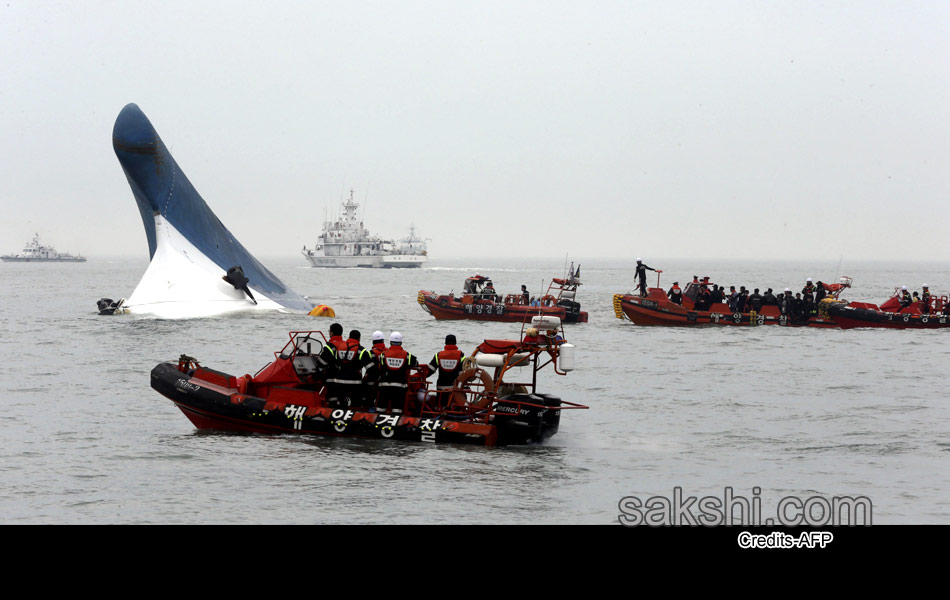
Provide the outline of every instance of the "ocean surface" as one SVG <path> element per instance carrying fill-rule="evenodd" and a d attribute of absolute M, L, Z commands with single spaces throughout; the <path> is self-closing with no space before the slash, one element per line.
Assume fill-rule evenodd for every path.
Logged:
<path fill-rule="evenodd" d="M 577 370 L 562 378 L 545 370 L 539 389 L 591 407 L 563 413 L 559 433 L 542 446 L 487 448 L 279 435 L 245 435 L 199 432 L 173 404 L 149 388 L 149 372 L 156 364 L 187 352 L 208 367 L 237 374 L 257 372 L 286 341 L 289 329 L 327 329 L 331 320 L 277 313 L 175 321 L 96 315 L 96 299 L 129 296 L 146 268 L 146 260 L 90 258 L 85 264 L 0 264 L 0 399 L 4 404 L 0 445 L 0 523 L 105 524 L 278 523 L 619 524 L 621 498 L 694 497 L 733 495 L 758 498 L 767 517 L 781 498 L 867 497 L 873 505 L 873 523 L 950 523 L 950 407 L 945 380 L 950 362 L 950 331 L 827 330 L 807 328 L 648 328 L 617 320 L 611 296 L 633 289 L 633 260 L 583 259 L 579 299 L 591 322 L 566 326 L 567 338 L 577 346 Z M 345 330 L 402 332 L 407 349 L 427 362 L 451 332 L 468 353 L 483 339 L 512 337 L 521 327 L 507 323 L 437 322 L 415 302 L 419 289 L 460 292 L 464 278 L 477 272 L 492 277 L 499 294 L 518 291 L 522 283 L 537 295 L 550 278 L 565 274 L 564 260 L 432 260 L 427 268 L 415 270 L 313 269 L 301 257 L 263 260 L 291 288 L 333 308 Z M 950 274 L 945 263 L 868 264 L 648 261 L 664 271 L 662 285 L 706 275 L 724 285 L 800 290 L 807 276 L 828 282 L 843 274 L 855 278 L 844 298 L 880 302 L 902 284 L 917 290 L 925 282 L 938 294 L 950 291 Z"/>

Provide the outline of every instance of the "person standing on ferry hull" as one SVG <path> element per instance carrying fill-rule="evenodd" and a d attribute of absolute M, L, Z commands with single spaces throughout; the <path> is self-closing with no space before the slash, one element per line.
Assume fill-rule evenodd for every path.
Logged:
<path fill-rule="evenodd" d="M 402 347 L 403 338 L 399 332 L 392 332 L 389 339 L 390 345 L 379 357 L 379 391 L 377 403 L 377 410 L 395 413 L 401 413 L 406 403 L 407 398 L 410 369 L 418 366 L 418 360 Z"/>
<path fill-rule="evenodd" d="M 642 259 L 638 257 L 635 276 L 639 281 L 638 285 L 641 297 L 645 297 L 647 294 L 646 270 L 648 270 L 656 272 L 656 270 L 642 263 Z"/>
<path fill-rule="evenodd" d="M 444 395 L 444 390 L 451 389 L 462 370 L 463 362 L 466 358 L 464 354 L 458 347 L 455 335 L 451 334 L 446 336 L 444 349 L 436 353 L 428 365 L 428 375 L 437 372 L 436 390 L 440 392 L 440 396 Z M 442 397 L 439 402 L 440 406 L 445 406 L 447 398 Z"/>

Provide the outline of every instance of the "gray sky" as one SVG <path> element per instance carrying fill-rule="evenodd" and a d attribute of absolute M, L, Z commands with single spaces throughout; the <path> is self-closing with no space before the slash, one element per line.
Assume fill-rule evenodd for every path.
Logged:
<path fill-rule="evenodd" d="M 413 221 L 430 243 L 432 256 L 664 257 L 905 259 L 942 258 L 950 254 L 950 238 L 943 229 L 950 212 L 950 2 L 634 2 L 448 2 L 6 1 L 0 7 L 0 253 L 19 251 L 35 229 L 61 250 L 97 255 L 147 256 L 147 243 L 135 203 L 110 144 L 113 121 L 126 102 L 138 103 L 210 207 L 249 249 L 260 256 L 291 256 L 316 240 L 326 208 L 336 211 L 345 189 L 368 201 L 365 223 L 372 232 L 399 238 Z"/>

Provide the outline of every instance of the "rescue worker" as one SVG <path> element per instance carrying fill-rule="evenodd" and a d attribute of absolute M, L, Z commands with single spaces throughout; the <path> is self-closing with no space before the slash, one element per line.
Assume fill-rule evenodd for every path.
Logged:
<path fill-rule="evenodd" d="M 796 293 L 792 303 L 791 316 L 793 321 L 800 321 L 808 318 L 809 305 L 803 298 L 801 293 Z"/>
<path fill-rule="evenodd" d="M 674 282 L 667 294 L 671 302 L 682 306 L 682 291 L 679 286 L 678 282 Z"/>
<path fill-rule="evenodd" d="M 490 279 L 488 279 L 482 292 L 484 298 L 488 299 L 494 302 L 496 296 L 496 292 Z"/>
<path fill-rule="evenodd" d="M 805 287 L 802 290 L 802 299 L 806 304 L 810 305 L 814 305 L 814 295 L 815 289 L 811 278 L 807 278 Z"/>
<path fill-rule="evenodd" d="M 912 302 L 912 298 L 908 290 L 907 286 L 902 286 L 901 290 L 900 299 L 900 308 L 902 309 L 910 306 Z"/>
<path fill-rule="evenodd" d="M 709 309 L 711 302 L 710 300 L 711 294 L 710 290 L 706 287 L 701 287 L 694 304 L 694 310 L 701 311 L 706 311 Z"/>
<path fill-rule="evenodd" d="M 335 375 L 333 379 L 328 380 L 328 384 L 333 383 L 336 394 L 337 405 L 343 408 L 350 407 L 361 408 L 365 406 L 365 392 L 363 384 L 363 369 L 371 366 L 374 362 L 373 354 L 360 344 L 361 333 L 357 330 L 352 329 L 343 349 L 338 349 L 336 353 Z"/>
<path fill-rule="evenodd" d="M 378 394 L 379 364 L 379 358 L 383 352 L 387 349 L 385 343 L 385 336 L 381 331 L 377 330 L 372 335 L 372 344 L 369 350 L 373 361 L 366 370 L 363 377 L 364 389 L 364 397 L 369 401 L 368 404 L 374 404 Z"/>
<path fill-rule="evenodd" d="M 710 295 L 710 305 L 723 303 L 724 299 L 724 294 L 723 289 L 721 286 L 714 284 L 714 288 Z"/>
<path fill-rule="evenodd" d="M 332 323 L 329 329 L 331 335 L 316 358 L 316 362 L 324 380 L 326 388 L 325 396 L 330 406 L 335 406 L 340 402 L 339 397 L 340 390 L 338 384 L 337 353 L 346 349 L 346 343 L 342 337 L 343 329 L 340 323 Z"/>
<path fill-rule="evenodd" d="M 735 286 L 730 286 L 730 290 L 727 299 L 727 304 L 731 312 L 736 313 L 738 293 L 735 288 Z"/>
<path fill-rule="evenodd" d="M 748 290 L 744 286 L 740 286 L 740 290 L 738 295 L 736 299 L 736 312 L 742 313 L 747 312 L 748 300 Z"/>
<path fill-rule="evenodd" d="M 779 306 L 781 314 L 789 317 L 793 307 L 793 301 L 794 299 L 789 288 L 785 288 L 783 295 L 779 299 Z"/>
<path fill-rule="evenodd" d="M 390 346 L 379 357 L 379 392 L 376 406 L 378 411 L 396 413 L 402 413 L 407 401 L 408 388 L 410 369 L 418 366 L 418 360 L 402 347 L 403 338 L 400 332 L 392 332 L 389 338 Z"/>
<path fill-rule="evenodd" d="M 641 297 L 645 297 L 647 295 L 646 272 L 648 270 L 656 272 L 656 270 L 642 263 L 642 259 L 638 257 L 636 260 L 637 264 L 635 274 L 635 276 L 639 281 L 638 285 Z"/>
<path fill-rule="evenodd" d="M 826 296 L 826 289 L 824 284 L 820 281 L 818 281 L 816 286 L 815 297 L 815 310 L 817 311 L 819 306 L 821 302 Z"/>
<path fill-rule="evenodd" d="M 530 301 L 530 294 L 527 289 L 526 285 L 522 284 L 521 287 L 522 300 L 522 304 L 528 305 Z"/>
<path fill-rule="evenodd" d="M 456 380 L 463 369 L 462 364 L 466 357 L 458 347 L 455 335 L 450 334 L 445 337 L 445 345 L 443 350 L 436 353 L 428 365 L 427 377 L 433 373 L 439 372 L 436 382 L 436 389 L 439 394 L 439 406 L 445 406 L 448 400 L 445 390 L 452 388 Z"/>
<path fill-rule="evenodd" d="M 752 311 L 755 311 L 756 313 L 760 312 L 763 304 L 763 296 L 759 293 L 759 289 L 755 288 L 753 293 L 749 298 L 749 305 Z"/>
<path fill-rule="evenodd" d="M 763 306 L 778 306 L 778 299 L 774 294 L 772 288 L 768 288 L 763 296 L 762 302 Z"/>
<path fill-rule="evenodd" d="M 386 350 L 384 335 L 382 332 L 377 330 L 372 335 L 372 345 L 370 349 L 374 359 L 379 357 L 379 355 Z"/>
<path fill-rule="evenodd" d="M 932 296 L 930 292 L 927 284 L 923 284 L 922 288 L 920 309 L 923 314 L 930 314 L 931 310 L 931 304 Z"/>

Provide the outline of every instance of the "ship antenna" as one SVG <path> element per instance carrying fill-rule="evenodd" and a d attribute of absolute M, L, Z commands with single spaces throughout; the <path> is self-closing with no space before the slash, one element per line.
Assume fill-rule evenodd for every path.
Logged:
<path fill-rule="evenodd" d="M 364 196 L 363 210 L 361 216 L 360 223 L 361 221 L 361 226 L 364 221 L 366 206 L 366 205 L 368 201 L 368 192 L 369 182 L 367 182 L 366 190 Z"/>

